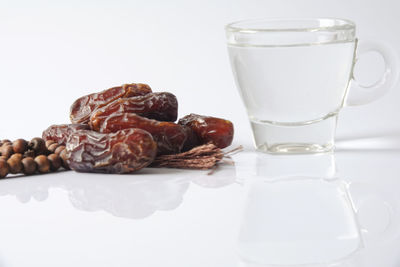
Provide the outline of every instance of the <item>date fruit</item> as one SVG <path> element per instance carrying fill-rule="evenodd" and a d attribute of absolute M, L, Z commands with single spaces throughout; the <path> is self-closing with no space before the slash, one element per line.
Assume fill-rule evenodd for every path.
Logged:
<path fill-rule="evenodd" d="M 200 144 L 212 143 L 220 148 L 224 148 L 228 146 L 232 143 L 234 132 L 234 128 L 232 122 L 224 119 L 194 114 L 191 114 L 184 117 L 179 120 L 178 124 L 189 127 L 195 133 L 199 140 Z M 188 144 L 184 146 L 189 146 Z"/>
<path fill-rule="evenodd" d="M 103 133 L 110 133 L 118 131 L 122 129 L 137 128 L 142 129 L 150 133 L 157 143 L 157 155 L 178 153 L 182 151 L 183 146 L 187 138 L 187 134 L 185 128 L 182 126 L 172 122 L 162 122 L 142 117 L 133 113 L 114 113 L 101 122 L 101 124 L 97 125 L 93 130 L 102 132 Z"/>
<path fill-rule="evenodd" d="M 130 84 L 125 84 L 121 86 L 111 88 L 100 92 L 87 95 L 80 98 L 75 101 L 71 107 L 70 114 L 70 119 L 73 124 L 80 123 L 86 124 L 89 122 L 91 114 L 95 109 L 100 108 L 112 102 L 117 99 L 135 96 L 140 96 L 145 95 L 152 92 L 151 88 L 147 84 L 135 83 Z"/>
<path fill-rule="evenodd" d="M 91 116 L 90 121 L 91 128 L 97 129 L 101 123 L 111 115 L 117 113 L 134 113 L 147 118 L 162 121 L 174 121 L 177 119 L 178 103 L 176 98 L 173 94 L 165 92 L 159 93 L 152 93 L 142 96 L 118 99 L 102 108 L 95 110 Z"/>
<path fill-rule="evenodd" d="M 183 125 L 183 126 L 186 132 L 187 138 L 183 146 L 183 147 L 182 151 L 184 152 L 188 151 L 197 146 L 201 145 L 201 143 L 199 139 L 196 134 L 189 126 Z"/>
<path fill-rule="evenodd" d="M 89 125 L 85 124 L 62 124 L 60 125 L 52 125 L 45 130 L 42 134 L 42 138 L 47 142 L 49 141 L 53 141 L 60 145 L 65 145 L 69 136 L 73 133 L 79 130 L 90 130 L 90 129 Z"/>
<path fill-rule="evenodd" d="M 125 173 L 131 173 L 147 166 L 154 160 L 157 150 L 157 145 L 150 134 L 144 130 L 131 128 L 133 129 L 126 129 L 112 133 L 107 134 L 95 132 L 90 130 L 82 130 L 72 133 L 67 142 L 66 151 L 67 162 L 70 168 L 76 171 L 81 172 L 116 173 L 120 174 Z"/>

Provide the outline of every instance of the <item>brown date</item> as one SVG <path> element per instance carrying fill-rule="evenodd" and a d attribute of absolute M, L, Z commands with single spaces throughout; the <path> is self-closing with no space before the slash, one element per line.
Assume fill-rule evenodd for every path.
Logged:
<path fill-rule="evenodd" d="M 157 143 L 157 155 L 177 153 L 181 152 L 184 144 L 187 138 L 187 134 L 185 128 L 182 126 L 172 122 L 162 122 L 142 117 L 133 113 L 114 113 L 107 118 L 95 128 L 92 129 L 104 133 L 116 132 L 122 129 L 137 128 L 142 129 L 150 133 Z"/>
<path fill-rule="evenodd" d="M 154 160 L 157 150 L 157 146 L 152 137 L 148 132 L 140 129 L 127 129 L 108 134 L 100 133 L 89 130 L 83 130 L 75 132 L 68 138 L 66 149 L 67 162 L 70 168 L 76 171 L 83 172 L 114 173 L 131 173 L 147 166 Z"/>
<path fill-rule="evenodd" d="M 72 104 L 70 112 L 70 119 L 73 124 L 80 123 L 87 124 L 93 111 L 106 105 L 117 99 L 122 98 L 136 96 L 140 96 L 145 95 L 152 92 L 151 88 L 147 84 L 135 83 L 130 84 L 125 84 L 121 86 L 111 88 L 100 92 L 87 95 L 82 97 L 78 99 Z"/>
<path fill-rule="evenodd" d="M 48 141 L 53 141 L 59 144 L 60 145 L 65 145 L 68 138 L 71 134 L 79 130 L 90 130 L 90 129 L 89 125 L 85 124 L 63 124 L 59 125 L 52 125 L 45 130 L 42 134 L 42 138 L 47 142 Z"/>
<path fill-rule="evenodd" d="M 182 151 L 184 152 L 189 150 L 201 144 L 201 143 L 197 135 L 196 134 L 189 126 L 183 125 L 184 128 L 186 132 L 187 138 L 184 144 Z"/>
<path fill-rule="evenodd" d="M 232 122 L 227 120 L 213 117 L 205 116 L 195 114 L 191 114 L 184 117 L 179 120 L 178 124 L 189 127 L 195 133 L 199 140 L 200 144 L 212 143 L 220 148 L 224 148 L 228 146 L 232 143 L 234 132 L 234 128 Z M 188 148 L 191 144 L 185 144 Z"/>
<path fill-rule="evenodd" d="M 173 94 L 165 92 L 159 93 L 152 93 L 142 96 L 118 99 L 104 107 L 96 110 L 92 114 L 89 122 L 92 128 L 98 128 L 101 123 L 111 115 L 115 113 L 134 113 L 147 118 L 162 121 L 174 121 L 177 119 L 178 103 L 176 98 Z"/>

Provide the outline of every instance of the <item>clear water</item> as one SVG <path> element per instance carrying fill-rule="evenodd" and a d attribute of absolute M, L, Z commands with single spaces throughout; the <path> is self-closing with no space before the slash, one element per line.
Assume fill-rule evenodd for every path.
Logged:
<path fill-rule="evenodd" d="M 333 138 L 336 122 L 336 116 L 343 104 L 351 74 L 355 47 L 354 42 L 317 45 L 274 47 L 248 47 L 228 46 L 229 53 L 235 78 L 253 128 L 256 146 L 262 150 L 284 145 L 286 148 L 282 150 L 278 148 L 276 152 L 287 152 L 288 147 L 292 152 L 308 152 L 305 150 L 325 150 L 333 146 Z M 320 135 L 319 140 L 312 139 Z M 268 133 L 268 140 L 264 139 Z M 330 122 L 323 123 L 326 119 Z"/>
<path fill-rule="evenodd" d="M 299 153 L 313 153 L 329 151 L 334 147 L 334 139 L 337 117 L 337 113 L 332 113 L 325 118 L 315 121 L 307 123 L 296 123 L 288 125 L 286 124 L 272 123 L 250 120 L 256 147 L 259 150 L 274 153 L 290 153 L 294 154 Z"/>

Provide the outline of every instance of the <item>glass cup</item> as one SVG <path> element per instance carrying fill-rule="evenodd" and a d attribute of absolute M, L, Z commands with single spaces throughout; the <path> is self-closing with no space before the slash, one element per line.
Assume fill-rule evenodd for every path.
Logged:
<path fill-rule="evenodd" d="M 325 19 L 272 19 L 250 20 L 235 22 L 226 26 L 227 44 L 232 68 L 236 83 L 247 111 L 253 132 L 255 145 L 258 150 L 271 153 L 307 153 L 326 152 L 334 149 L 334 138 L 338 114 L 344 105 L 357 105 L 369 103 L 382 96 L 397 83 L 398 75 L 398 63 L 397 54 L 387 46 L 376 42 L 360 42 L 356 37 L 356 28 L 354 23 L 348 20 L 324 18 Z M 385 70 L 380 80 L 371 85 L 360 84 L 353 76 L 353 70 L 359 56 L 370 51 L 377 51 L 385 61 Z"/>

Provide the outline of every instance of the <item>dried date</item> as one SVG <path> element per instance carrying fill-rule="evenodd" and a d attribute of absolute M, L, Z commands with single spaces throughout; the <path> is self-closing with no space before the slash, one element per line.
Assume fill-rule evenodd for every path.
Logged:
<path fill-rule="evenodd" d="M 125 84 L 121 86 L 111 88 L 100 92 L 87 95 L 80 98 L 75 101 L 71 107 L 70 114 L 70 119 L 73 124 L 80 123 L 87 124 L 93 111 L 106 105 L 117 99 L 126 97 L 139 96 L 145 95 L 152 92 L 151 88 L 147 84 L 134 83 L 130 84 Z"/>
<path fill-rule="evenodd" d="M 67 162 L 70 168 L 76 171 L 83 172 L 114 173 L 131 173 L 147 166 L 154 160 L 157 150 L 157 146 L 152 137 L 148 132 L 140 129 L 126 129 L 116 132 L 107 134 L 95 132 L 90 130 L 83 130 L 75 132 L 68 138 L 66 149 L 66 153 Z"/>
<path fill-rule="evenodd" d="M 183 125 L 181 126 L 184 127 L 187 137 L 187 138 L 184 143 L 182 151 L 188 151 L 197 146 L 201 145 L 202 143 L 199 139 L 195 132 L 189 126 Z"/>
<path fill-rule="evenodd" d="M 65 145 L 69 136 L 73 133 L 80 130 L 90 130 L 90 129 L 89 125 L 85 124 L 63 124 L 59 125 L 52 125 L 45 130 L 42 134 L 42 138 L 46 141 L 52 140 L 60 145 Z"/>
<path fill-rule="evenodd" d="M 93 130 L 105 133 L 115 132 L 122 129 L 137 128 L 142 129 L 150 133 L 157 143 L 157 155 L 178 153 L 181 152 L 187 137 L 187 133 L 184 127 L 172 122 L 162 122 L 142 117 L 133 113 L 114 113 L 108 117 L 98 125 Z"/>
<path fill-rule="evenodd" d="M 196 135 L 198 138 L 199 144 L 213 143 L 215 145 L 220 148 L 224 148 L 228 146 L 232 143 L 234 132 L 234 128 L 232 122 L 224 119 L 194 114 L 191 114 L 184 117 L 179 120 L 178 124 L 189 127 Z M 185 147 L 190 148 L 191 144 L 186 144 Z"/>
<path fill-rule="evenodd" d="M 111 115 L 117 113 L 134 113 L 147 118 L 162 121 L 174 121 L 177 119 L 178 103 L 176 98 L 173 94 L 165 92 L 159 93 L 152 93 L 142 96 L 118 99 L 104 107 L 94 111 L 90 119 L 90 124 L 93 129 L 99 128 L 100 124 Z"/>

